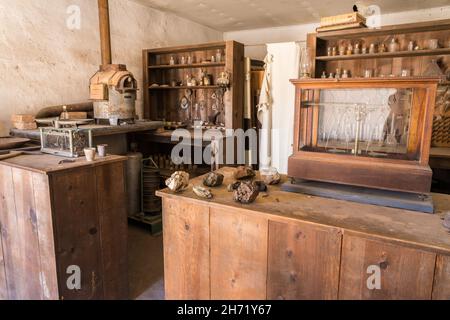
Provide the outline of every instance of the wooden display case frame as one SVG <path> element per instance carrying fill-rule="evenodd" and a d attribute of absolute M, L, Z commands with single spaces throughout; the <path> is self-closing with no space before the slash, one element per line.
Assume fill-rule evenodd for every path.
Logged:
<path fill-rule="evenodd" d="M 298 179 L 302 179 L 388 190 L 416 193 L 430 193 L 432 173 L 429 163 L 430 147 L 434 104 L 439 78 L 409 78 L 387 79 L 372 78 L 370 79 L 317 79 L 291 80 L 296 87 L 296 104 L 294 134 L 294 153 L 289 159 L 289 176 Z M 318 109 L 312 111 L 301 108 L 304 90 L 337 89 L 367 89 L 370 88 L 401 88 L 424 89 L 413 97 L 412 116 L 408 142 L 408 154 L 413 155 L 416 160 L 402 160 L 366 157 L 357 157 L 353 155 L 342 155 L 304 151 L 302 143 L 311 139 L 311 132 L 318 130 Z"/>

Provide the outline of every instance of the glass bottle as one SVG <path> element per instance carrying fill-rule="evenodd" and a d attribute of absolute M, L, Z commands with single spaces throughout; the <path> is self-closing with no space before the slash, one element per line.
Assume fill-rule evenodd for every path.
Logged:
<path fill-rule="evenodd" d="M 217 63 L 221 63 L 222 61 L 222 52 L 219 48 L 216 53 L 216 61 Z"/>

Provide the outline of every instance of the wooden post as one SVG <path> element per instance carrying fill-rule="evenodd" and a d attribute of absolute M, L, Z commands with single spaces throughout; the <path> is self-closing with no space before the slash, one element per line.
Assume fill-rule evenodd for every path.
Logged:
<path fill-rule="evenodd" d="M 102 65 L 107 65 L 112 63 L 111 50 L 110 26 L 109 11 L 109 7 L 108 0 L 98 0 L 99 14 L 100 36 L 101 43 L 101 47 Z"/>

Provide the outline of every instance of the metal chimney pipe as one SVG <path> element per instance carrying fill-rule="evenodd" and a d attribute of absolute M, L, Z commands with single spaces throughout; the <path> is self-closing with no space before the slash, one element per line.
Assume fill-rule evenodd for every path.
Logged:
<path fill-rule="evenodd" d="M 109 4 L 108 0 L 98 0 L 99 16 L 100 31 L 101 49 L 102 65 L 107 65 L 112 64 L 111 47 L 110 27 L 109 8 Z"/>

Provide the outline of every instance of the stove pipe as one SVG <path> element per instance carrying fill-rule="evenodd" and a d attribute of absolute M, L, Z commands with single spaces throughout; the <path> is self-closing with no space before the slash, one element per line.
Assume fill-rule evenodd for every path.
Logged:
<path fill-rule="evenodd" d="M 112 63 L 111 50 L 110 24 L 109 11 L 109 0 L 98 0 L 99 15 L 100 33 L 101 47 L 101 51 L 102 65 L 108 65 Z"/>

